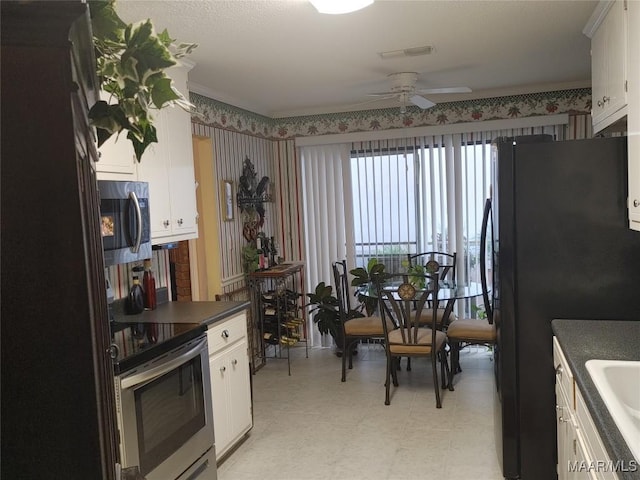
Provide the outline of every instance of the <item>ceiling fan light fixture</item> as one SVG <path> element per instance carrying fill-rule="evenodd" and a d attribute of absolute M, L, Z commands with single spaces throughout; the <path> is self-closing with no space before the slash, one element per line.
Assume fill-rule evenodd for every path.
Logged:
<path fill-rule="evenodd" d="M 316 8 L 319 13 L 328 14 L 341 14 L 350 13 L 366 7 L 372 4 L 375 0 L 309 0 L 312 5 Z"/>

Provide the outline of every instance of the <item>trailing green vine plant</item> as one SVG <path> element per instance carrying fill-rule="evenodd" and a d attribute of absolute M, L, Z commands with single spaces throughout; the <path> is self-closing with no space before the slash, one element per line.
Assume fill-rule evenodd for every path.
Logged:
<path fill-rule="evenodd" d="M 97 67 L 97 74 L 101 89 L 112 97 L 109 102 L 102 99 L 90 108 L 89 117 L 92 125 L 97 129 L 98 147 L 114 134 L 120 134 L 123 130 L 127 130 L 127 138 L 132 142 L 138 163 L 149 144 L 158 142 L 151 111 L 174 103 L 189 110 L 192 106 L 184 96 L 172 86 L 172 81 L 163 71 L 176 64 L 178 58 L 188 55 L 198 45 L 191 43 L 176 44 L 165 30 L 157 35 L 150 19 L 136 24 L 126 24 L 115 12 L 115 0 L 89 0 L 89 5 Z"/>

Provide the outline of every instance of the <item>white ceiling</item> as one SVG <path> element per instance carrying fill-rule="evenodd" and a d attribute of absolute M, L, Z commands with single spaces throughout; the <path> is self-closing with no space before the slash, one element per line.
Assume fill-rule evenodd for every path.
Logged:
<path fill-rule="evenodd" d="M 512 0 L 508 1 L 414 0 L 380 0 L 360 11 L 344 15 L 322 15 L 305 0 L 117 0 L 116 7 L 121 17 L 129 22 L 151 18 L 158 30 L 167 28 L 171 37 L 179 41 L 199 43 L 198 47 L 189 58 L 196 64 L 189 76 L 189 90 L 273 118 L 398 106 L 397 100 L 385 100 L 359 105 L 373 99 L 366 94 L 389 90 L 389 73 L 408 71 L 418 72 L 418 88 L 466 86 L 474 90 L 471 94 L 427 95 L 433 101 L 449 101 L 590 86 L 590 40 L 581 32 L 598 2 L 583 0 Z M 425 45 L 434 46 L 434 53 L 424 56 L 382 59 L 378 52 L 400 50 Z"/>

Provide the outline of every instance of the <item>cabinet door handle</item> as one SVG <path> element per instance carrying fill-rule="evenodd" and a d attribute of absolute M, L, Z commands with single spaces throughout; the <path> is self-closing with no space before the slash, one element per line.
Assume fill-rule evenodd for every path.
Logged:
<path fill-rule="evenodd" d="M 610 101 L 610 97 L 606 96 L 603 96 L 603 103 L 606 103 Z"/>
<path fill-rule="evenodd" d="M 563 369 L 561 365 L 559 364 L 558 364 L 555 370 L 556 375 L 561 381 L 562 377 Z"/>
<path fill-rule="evenodd" d="M 168 228 L 170 224 L 170 221 L 168 220 L 166 220 L 162 222 L 163 226 L 166 228 Z"/>
<path fill-rule="evenodd" d="M 564 407 L 557 405 L 556 404 L 556 409 L 559 414 L 558 421 L 562 423 L 565 423 L 569 421 L 569 420 L 564 418 L 563 414 L 564 410 Z"/>
<path fill-rule="evenodd" d="M 181 218 L 177 220 L 177 224 L 180 226 L 182 226 L 183 222 L 183 219 Z"/>
<path fill-rule="evenodd" d="M 640 201 L 638 199 L 634 199 L 633 204 L 634 207 L 636 208 L 640 206 Z"/>
<path fill-rule="evenodd" d="M 220 366 L 220 372 L 223 373 L 226 371 L 226 366 L 222 366 L 221 368 Z"/>
<path fill-rule="evenodd" d="M 236 366 L 238 364 L 238 360 L 237 359 L 233 359 L 232 361 L 232 365 Z"/>
<path fill-rule="evenodd" d="M 230 334 L 228 330 L 224 329 L 226 330 L 223 330 L 221 336 L 226 339 L 229 338 Z"/>

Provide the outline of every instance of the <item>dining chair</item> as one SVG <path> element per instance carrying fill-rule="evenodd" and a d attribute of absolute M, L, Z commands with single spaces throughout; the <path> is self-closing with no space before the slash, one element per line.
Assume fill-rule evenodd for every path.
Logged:
<path fill-rule="evenodd" d="M 385 390 L 385 405 L 390 405 L 390 385 L 392 380 L 395 388 L 399 385 L 397 371 L 401 357 L 423 357 L 431 359 L 433 381 L 435 392 L 437 409 L 442 407 L 437 364 L 439 360 L 443 390 L 448 384 L 451 390 L 451 382 L 447 381 L 450 374 L 446 352 L 447 335 L 436 327 L 436 310 L 438 306 L 437 297 L 439 285 L 439 274 L 418 275 L 417 279 L 412 275 L 412 284 L 407 273 L 401 274 L 390 274 L 383 278 L 374 279 L 379 305 L 379 311 L 382 317 L 385 336 L 385 349 L 387 358 Z M 395 319 L 396 329 L 387 328 L 391 319 Z M 424 317 L 430 320 L 429 327 L 424 324 Z"/>
<path fill-rule="evenodd" d="M 496 331 L 495 324 L 489 322 L 487 318 L 463 318 L 456 319 L 449 323 L 446 332 L 449 341 L 451 356 L 451 366 L 452 374 L 460 373 L 459 354 L 462 348 L 471 345 L 485 345 L 491 347 L 495 345 L 496 341 Z"/>
<path fill-rule="evenodd" d="M 424 267 L 424 273 L 435 273 L 427 271 L 427 265 L 431 262 L 437 262 L 437 272 L 439 276 L 439 283 L 441 288 L 448 286 L 454 286 L 456 281 L 456 252 L 451 253 L 432 251 L 413 254 L 407 254 L 408 265 L 410 269 L 418 265 Z M 436 312 L 436 318 L 438 327 L 443 328 L 442 322 L 444 315 L 445 307 L 443 304 Z M 456 319 L 456 315 L 452 312 L 449 317 L 449 321 Z"/>
<path fill-rule="evenodd" d="M 346 260 L 333 262 L 332 266 L 341 325 L 342 325 L 343 341 L 342 364 L 342 372 L 341 381 L 346 382 L 346 363 L 348 358 L 348 368 L 352 370 L 353 366 L 352 356 L 355 344 L 360 341 L 383 341 L 385 333 L 382 317 L 376 316 L 366 316 L 356 309 L 352 309 L 351 305 L 349 284 L 347 273 Z M 394 328 L 393 322 L 387 325 L 389 330 Z M 392 322 L 388 318 L 386 322 Z"/>
<path fill-rule="evenodd" d="M 436 261 L 439 266 L 438 272 L 441 286 L 448 284 L 455 285 L 456 277 L 456 252 L 451 253 L 435 251 L 407 254 L 408 267 L 420 265 L 426 268 L 428 262 L 432 261 Z"/>

